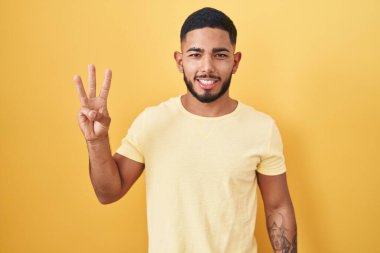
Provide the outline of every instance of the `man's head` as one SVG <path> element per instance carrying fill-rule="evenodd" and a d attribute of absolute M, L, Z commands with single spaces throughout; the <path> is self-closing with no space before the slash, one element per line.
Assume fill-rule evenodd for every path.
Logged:
<path fill-rule="evenodd" d="M 181 52 L 175 52 L 174 56 L 179 69 L 184 75 L 184 80 L 190 93 L 202 103 L 211 103 L 224 95 L 228 95 L 228 91 L 231 80 L 232 74 L 236 72 L 241 56 L 241 52 L 235 53 L 237 31 L 232 21 L 224 13 L 212 8 L 203 8 L 190 15 L 185 21 L 182 27 L 180 36 L 181 42 Z"/>
<path fill-rule="evenodd" d="M 193 30 L 207 27 L 212 28 L 218 28 L 228 32 L 231 44 L 236 45 L 237 32 L 236 28 L 231 19 L 222 12 L 213 8 L 207 7 L 197 11 L 193 13 L 187 18 L 182 26 L 180 35 L 180 39 L 181 43 L 185 40 L 187 33 Z"/>

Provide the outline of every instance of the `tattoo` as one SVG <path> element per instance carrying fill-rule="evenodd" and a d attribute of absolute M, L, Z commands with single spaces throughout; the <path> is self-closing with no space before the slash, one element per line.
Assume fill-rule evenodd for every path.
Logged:
<path fill-rule="evenodd" d="M 297 232 L 296 232 L 293 238 L 292 245 L 292 249 L 290 253 L 297 253 Z"/>
<path fill-rule="evenodd" d="M 274 213 L 276 214 L 272 214 L 267 217 L 267 223 L 269 234 L 270 239 L 272 246 L 276 253 L 297 253 L 297 233 L 296 230 L 291 243 L 286 236 L 287 232 L 287 230 L 284 225 L 284 220 L 283 215 L 279 213 Z"/>

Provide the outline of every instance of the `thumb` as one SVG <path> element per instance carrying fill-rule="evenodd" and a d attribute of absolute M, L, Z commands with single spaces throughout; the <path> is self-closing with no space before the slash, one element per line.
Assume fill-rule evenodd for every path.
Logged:
<path fill-rule="evenodd" d="M 90 110 L 89 108 L 85 107 L 81 107 L 79 114 L 80 117 L 84 119 L 85 118 L 86 118 L 91 121 L 93 121 L 96 115 L 96 111 Z"/>
<path fill-rule="evenodd" d="M 92 110 L 88 112 L 88 118 L 93 121 L 95 121 L 98 114 L 97 111 Z"/>
<path fill-rule="evenodd" d="M 90 115 L 94 117 L 94 121 L 96 121 L 100 123 L 105 126 L 109 126 L 110 122 L 110 120 L 111 120 L 109 116 L 101 113 L 97 111 L 92 111 L 93 115 Z"/>

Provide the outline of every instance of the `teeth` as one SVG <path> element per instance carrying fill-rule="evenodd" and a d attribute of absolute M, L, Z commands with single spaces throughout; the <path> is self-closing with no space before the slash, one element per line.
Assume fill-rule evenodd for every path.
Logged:
<path fill-rule="evenodd" d="M 206 80 L 198 79 L 199 81 L 200 82 L 205 85 L 210 85 L 216 82 L 218 80 Z"/>

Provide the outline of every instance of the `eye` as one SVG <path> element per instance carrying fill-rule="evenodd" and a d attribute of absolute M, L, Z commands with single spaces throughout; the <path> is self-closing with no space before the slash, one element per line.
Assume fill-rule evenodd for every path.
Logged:
<path fill-rule="evenodd" d="M 193 53 L 195 54 L 190 54 L 189 57 L 198 57 L 201 55 L 198 53 Z"/>
<path fill-rule="evenodd" d="M 224 58 L 229 57 L 225 54 L 216 54 L 216 57 L 219 58 Z"/>

